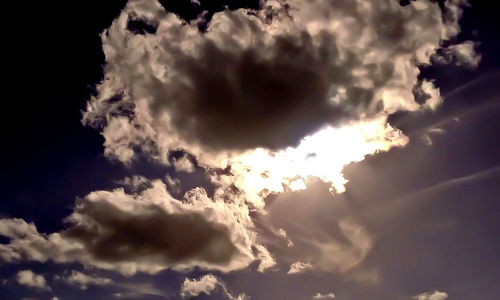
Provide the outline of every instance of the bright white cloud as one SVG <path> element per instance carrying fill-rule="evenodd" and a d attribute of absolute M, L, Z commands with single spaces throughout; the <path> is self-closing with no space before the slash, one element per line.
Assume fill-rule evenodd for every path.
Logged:
<path fill-rule="evenodd" d="M 197 280 L 195 279 L 188 279 L 186 278 L 182 285 L 180 293 L 183 298 L 193 297 L 197 296 L 202 293 L 209 295 L 219 284 L 218 278 L 210 274 L 202 277 Z"/>

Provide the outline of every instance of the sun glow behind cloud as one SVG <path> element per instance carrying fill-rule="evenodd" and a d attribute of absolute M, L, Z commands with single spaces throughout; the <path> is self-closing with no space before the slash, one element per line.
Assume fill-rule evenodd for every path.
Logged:
<path fill-rule="evenodd" d="M 305 189 L 308 177 L 316 177 L 331 184 L 331 193 L 341 193 L 345 191 L 344 186 L 347 182 L 342 173 L 343 168 L 350 163 L 361 161 L 368 155 L 382 151 L 386 151 L 393 147 L 399 147 L 407 144 L 408 138 L 399 130 L 393 128 L 386 121 L 385 117 L 381 117 L 371 120 L 354 123 L 338 128 L 326 127 L 311 135 L 304 138 L 297 147 L 289 147 L 284 150 L 275 152 L 260 148 L 245 153 L 231 162 L 231 166 L 235 174 L 242 174 L 236 181 L 237 186 L 241 188 L 258 202 L 258 198 L 266 196 L 270 193 L 283 191 L 286 187 L 294 191 Z"/>
<path fill-rule="evenodd" d="M 103 130 L 105 155 L 129 164 L 138 152 L 170 166 L 169 156 L 172 151 L 183 150 L 211 174 L 211 170 L 230 167 L 231 175 L 213 176 L 213 183 L 220 183 L 221 191 L 234 186 L 243 191 L 243 199 L 256 207 L 263 207 L 263 199 L 271 193 L 305 189 L 308 178 L 315 177 L 330 184 L 332 193 L 342 193 L 346 182 L 341 170 L 348 164 L 363 160 L 365 156 L 406 144 L 409 140 L 402 132 L 388 124 L 388 116 L 396 112 L 434 110 L 441 102 L 439 88 L 431 81 L 420 77 L 420 66 L 431 64 L 441 41 L 449 39 L 459 32 L 458 20 L 461 14 L 462 1 L 449 1 L 444 11 L 432 1 L 413 1 L 403 8 L 397 1 L 379 0 L 347 1 L 306 0 L 268 1 L 257 11 L 242 9 L 215 13 L 202 33 L 196 25 L 201 19 L 186 24 L 176 15 L 166 12 L 157 1 L 131 0 L 121 14 L 102 36 L 107 68 L 105 78 L 96 88 L 98 93 L 89 100 L 82 122 Z M 127 21 L 137 19 L 156 26 L 156 33 L 140 35 L 128 30 Z M 414 96 L 415 91 L 428 97 L 421 104 Z M 469 46 L 468 56 L 478 58 Z M 454 17 L 441 18 L 444 12 Z"/>

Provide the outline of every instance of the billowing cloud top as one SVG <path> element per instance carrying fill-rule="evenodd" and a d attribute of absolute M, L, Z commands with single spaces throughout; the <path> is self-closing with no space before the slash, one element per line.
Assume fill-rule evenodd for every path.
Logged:
<path fill-rule="evenodd" d="M 106 62 L 105 77 L 97 87 L 96 95 L 89 100 L 82 122 L 103 130 L 107 155 L 125 162 L 132 160 L 137 150 L 169 165 L 168 152 L 180 149 L 191 153 L 200 165 L 223 168 L 232 166 L 233 174 L 240 180 L 235 184 L 245 191 L 253 202 L 258 202 L 259 192 L 282 191 L 282 183 L 298 187 L 304 184 L 293 180 L 316 176 L 332 183 L 332 189 L 342 191 L 344 182 L 340 172 L 345 163 L 362 160 L 365 155 L 406 144 L 407 139 L 401 132 L 387 124 L 387 116 L 399 110 L 415 111 L 435 108 L 441 101 L 439 91 L 430 80 L 419 79 L 419 67 L 435 61 L 445 62 L 454 54 L 461 62 L 475 64 L 479 61 L 471 42 L 441 49 L 442 40 L 452 39 L 460 30 L 458 24 L 464 1 L 447 1 L 443 11 L 435 2 L 420 0 L 403 7 L 395 0 L 346 1 L 307 0 L 266 1 L 259 10 L 242 9 L 215 13 L 203 32 L 199 30 L 197 20 L 187 24 L 176 15 L 169 13 L 156 1 L 132 0 L 102 37 Z M 360 128 L 359 144 L 374 144 L 368 149 L 362 149 L 355 156 L 344 153 L 346 148 L 331 129 L 340 128 Z M 331 140 L 331 144 L 314 146 L 327 148 L 328 155 L 306 152 L 307 142 L 320 133 L 323 141 Z M 142 35 L 130 30 L 127 22 L 138 19 L 156 26 L 155 32 Z M 299 170 L 290 170 L 286 176 L 275 171 L 285 162 L 309 161 Z M 328 174 L 316 166 L 320 163 L 334 165 Z M 423 102 L 414 99 L 415 90 L 426 97 Z M 264 174 L 268 180 L 252 178 Z"/>

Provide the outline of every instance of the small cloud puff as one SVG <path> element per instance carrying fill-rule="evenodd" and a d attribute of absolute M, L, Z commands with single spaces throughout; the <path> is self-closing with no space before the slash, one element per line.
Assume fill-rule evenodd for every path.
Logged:
<path fill-rule="evenodd" d="M 413 299 L 418 300 L 444 300 L 448 298 L 448 294 L 444 292 L 442 292 L 435 290 L 437 291 L 431 292 L 427 292 L 414 296 Z"/>
<path fill-rule="evenodd" d="M 189 298 L 196 297 L 203 293 L 210 296 L 215 289 L 220 288 L 222 295 L 225 299 L 232 300 L 245 300 L 250 298 L 244 294 L 242 294 L 235 296 L 229 293 L 224 283 L 213 275 L 209 274 L 201 277 L 197 279 L 190 279 L 186 278 L 183 283 L 180 292 L 181 298 Z"/>
<path fill-rule="evenodd" d="M 287 274 L 296 274 L 305 272 L 314 268 L 313 267 L 310 263 L 298 262 L 296 262 L 291 265 L 289 271 L 288 270 Z"/>
<path fill-rule="evenodd" d="M 42 275 L 36 274 L 33 271 L 29 270 L 23 270 L 18 272 L 16 276 L 17 282 L 21 285 L 22 285 L 33 288 L 50 291 L 51 290 L 47 283 L 45 279 Z"/>
<path fill-rule="evenodd" d="M 313 300 L 319 300 L 334 299 L 335 297 L 336 296 L 332 293 L 324 294 L 324 295 L 319 293 L 315 293 L 317 294 L 312 297 Z"/>

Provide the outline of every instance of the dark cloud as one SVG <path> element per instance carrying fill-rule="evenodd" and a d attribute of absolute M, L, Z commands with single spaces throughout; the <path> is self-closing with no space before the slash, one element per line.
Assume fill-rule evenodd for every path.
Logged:
<path fill-rule="evenodd" d="M 148 90 L 154 95 L 153 112 L 166 109 L 172 113 L 173 121 L 180 135 L 191 141 L 196 141 L 213 149 L 251 149 L 257 147 L 277 149 L 296 145 L 305 136 L 317 130 L 327 123 L 334 123 L 349 117 L 349 110 L 354 110 L 357 105 L 362 106 L 365 112 L 374 92 L 360 87 L 347 90 L 348 97 L 353 103 L 348 108 L 331 104 L 328 99 L 329 87 L 332 81 L 342 84 L 350 84 L 352 77 L 340 68 L 329 64 L 336 51 L 328 46 L 335 43 L 326 36 L 320 51 L 315 48 L 309 35 L 305 32 L 301 37 L 283 36 L 277 39 L 269 52 L 260 53 L 258 48 L 243 50 L 223 50 L 212 42 L 206 41 L 200 50 L 200 56 L 195 58 L 175 51 L 174 64 L 177 77 L 167 86 L 156 80 Z M 246 22 L 246 20 L 237 20 L 234 25 L 238 22 Z M 235 14 L 232 18 L 238 19 Z"/>
<path fill-rule="evenodd" d="M 125 212 L 107 202 L 91 202 L 80 200 L 76 207 L 75 213 L 83 215 L 87 217 L 92 226 L 75 224 L 63 234 L 64 237 L 77 240 L 85 246 L 88 252 L 98 260 L 113 262 L 132 260 L 140 260 L 158 256 L 167 264 L 175 264 L 195 260 L 224 265 L 229 263 L 237 250 L 228 236 L 227 228 L 210 223 L 202 216 L 198 214 L 169 214 L 159 207 L 152 206 L 147 208 L 139 215 Z"/>
<path fill-rule="evenodd" d="M 48 235 L 40 234 L 34 225 L 19 219 L 0 219 L 0 234 L 9 238 L 9 243 L 0 246 L 0 258 L 8 262 L 13 262 L 26 260 L 43 261 L 52 260 L 56 262 L 79 262 L 87 266 L 95 266 L 105 269 L 116 270 L 128 275 L 134 274 L 139 271 L 153 273 L 169 268 L 176 269 L 188 269 L 196 267 L 226 271 L 244 268 L 255 259 L 251 248 L 255 241 L 248 220 L 243 219 L 248 212 L 236 205 L 226 204 L 208 198 L 202 189 L 191 190 L 182 200 L 173 199 L 168 193 L 164 184 L 158 180 L 151 183 L 151 187 L 144 190 L 137 194 L 125 194 L 122 189 L 94 192 L 78 200 L 73 213 L 65 219 L 67 229 Z"/>

